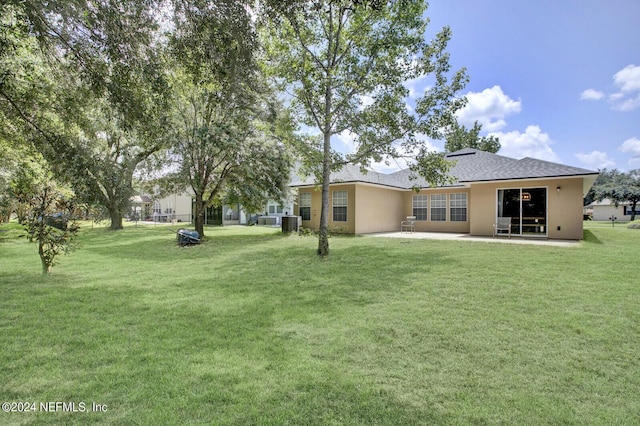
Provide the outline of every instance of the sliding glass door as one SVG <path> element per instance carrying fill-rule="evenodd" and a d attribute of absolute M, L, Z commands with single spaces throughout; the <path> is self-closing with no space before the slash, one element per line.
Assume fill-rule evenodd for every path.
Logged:
<path fill-rule="evenodd" d="M 535 236 L 547 236 L 547 216 L 546 212 L 547 200 L 547 188 L 513 188 L 498 190 L 497 197 L 497 217 L 511 217 L 511 232 L 516 235 Z"/>

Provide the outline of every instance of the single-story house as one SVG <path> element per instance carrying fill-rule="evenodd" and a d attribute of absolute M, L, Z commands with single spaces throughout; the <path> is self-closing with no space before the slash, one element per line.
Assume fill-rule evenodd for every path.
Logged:
<path fill-rule="evenodd" d="M 612 216 L 618 221 L 630 221 L 632 216 L 632 202 L 619 202 L 617 208 L 613 201 L 609 199 L 604 199 L 600 201 L 595 201 L 585 207 L 585 209 L 590 210 L 593 215 L 593 220 L 602 221 L 610 220 Z M 637 205 L 635 213 L 635 217 L 640 217 L 640 205 Z"/>
<path fill-rule="evenodd" d="M 583 239 L 583 199 L 598 176 L 598 172 L 531 158 L 515 159 L 468 148 L 445 155 L 455 164 L 449 172 L 455 182 L 441 187 L 431 187 L 424 179 L 410 180 L 411 171 L 403 170 L 390 174 L 372 172 L 362 173 L 359 167 L 348 165 L 331 175 L 329 227 L 338 231 L 355 234 L 400 231 L 400 223 L 409 216 L 415 216 L 415 231 L 467 233 L 474 236 L 491 236 L 498 217 L 511 217 L 511 235 L 555 239 Z M 301 216 L 303 228 L 319 229 L 321 202 L 321 192 L 313 178 L 297 178 L 291 184 L 298 192 L 294 214 Z"/>

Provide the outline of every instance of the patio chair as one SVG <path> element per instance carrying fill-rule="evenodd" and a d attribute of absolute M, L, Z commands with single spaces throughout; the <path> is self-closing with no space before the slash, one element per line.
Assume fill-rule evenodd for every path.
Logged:
<path fill-rule="evenodd" d="M 509 238 L 511 238 L 511 217 L 497 217 L 497 223 L 493 224 L 494 232 L 494 238 L 500 235 L 501 231 L 503 232 L 503 236 L 505 231 Z"/>
<path fill-rule="evenodd" d="M 401 221 L 401 232 L 405 231 L 406 229 L 409 233 L 409 231 L 413 233 L 414 231 L 414 224 L 416 217 L 417 216 L 408 216 L 407 215 L 406 220 Z"/>

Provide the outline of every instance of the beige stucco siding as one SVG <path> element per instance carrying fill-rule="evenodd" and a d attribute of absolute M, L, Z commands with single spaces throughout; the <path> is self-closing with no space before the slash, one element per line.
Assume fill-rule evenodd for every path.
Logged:
<path fill-rule="evenodd" d="M 355 186 L 355 234 L 364 234 L 378 232 L 398 231 L 400 228 L 400 222 L 404 219 L 403 208 L 403 198 L 405 191 L 388 188 L 383 188 L 364 184 L 360 184 Z"/>
<path fill-rule="evenodd" d="M 321 202 L 321 191 L 314 188 L 299 188 L 299 194 L 304 193 L 311 193 L 311 209 L 310 220 L 307 221 L 303 220 L 302 223 L 302 227 L 317 230 L 319 229 L 320 216 Z M 296 202 L 294 208 L 294 215 L 300 215 L 300 212 L 298 202 Z"/>
<path fill-rule="evenodd" d="M 468 233 L 469 229 L 471 213 L 471 200 L 470 193 L 468 188 L 445 188 L 441 189 L 424 189 L 417 193 L 413 191 L 405 191 L 403 198 L 403 216 L 413 216 L 413 195 L 420 194 L 424 194 L 428 196 L 428 217 L 426 221 L 415 221 L 415 231 L 432 232 L 445 232 Z M 467 193 L 467 221 L 451 221 L 450 214 L 450 194 L 455 193 Z M 445 221 L 431 221 L 431 194 L 447 194 L 447 212 Z"/>
<path fill-rule="evenodd" d="M 339 233 L 355 233 L 355 217 L 356 193 L 354 184 L 334 184 L 330 186 L 329 201 L 329 219 L 328 224 L 331 231 Z M 307 221 L 302 221 L 302 227 L 309 228 L 315 230 L 319 230 L 322 200 L 321 195 L 321 190 L 313 188 L 300 188 L 298 193 L 311 192 L 311 220 Z M 347 221 L 334 221 L 333 214 L 333 193 L 336 191 L 347 191 Z M 299 207 L 296 202 L 294 214 L 299 215 Z"/>
<path fill-rule="evenodd" d="M 534 188 L 547 187 L 547 230 L 549 238 L 558 239 L 582 239 L 583 185 L 582 178 L 567 178 L 561 179 L 484 183 L 476 183 L 471 185 L 471 216 L 470 235 L 488 236 L 493 234 L 493 227 L 497 213 L 497 189 L 522 188 Z M 555 190 L 560 186 L 560 191 Z"/>

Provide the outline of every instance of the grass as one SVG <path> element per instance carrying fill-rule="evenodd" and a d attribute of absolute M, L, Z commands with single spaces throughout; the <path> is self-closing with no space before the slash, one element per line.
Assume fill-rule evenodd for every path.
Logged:
<path fill-rule="evenodd" d="M 576 248 L 474 242 L 344 237 L 331 238 L 331 256 L 325 260 L 315 257 L 316 238 L 286 237 L 269 228 L 208 228 L 208 244 L 180 249 L 175 243 L 174 228 L 137 226 L 116 233 L 98 228 L 81 232 L 79 250 L 61 259 L 50 277 L 42 277 L 36 248 L 18 237 L 15 225 L 2 225 L 0 235 L 0 389 L 3 401 L 57 401 L 107 404 L 107 412 L 0 413 L 0 424 L 365 424 L 639 424 L 640 420 L 640 296 L 637 256 L 640 231 L 624 227 L 606 228 L 585 223 L 585 240 Z"/>

